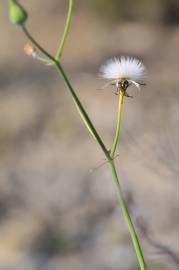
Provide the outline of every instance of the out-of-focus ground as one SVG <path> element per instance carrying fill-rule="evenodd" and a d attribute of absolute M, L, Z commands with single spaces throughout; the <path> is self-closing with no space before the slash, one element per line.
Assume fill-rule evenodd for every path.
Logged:
<path fill-rule="evenodd" d="M 54 69 L 28 57 L 23 53 L 23 48 L 27 41 L 20 29 L 8 22 L 7 1 L 1 1 L 0 33 L 1 38 L 0 53 L 0 269 L 5 270 L 82 270 L 130 270 L 139 269 L 125 223 L 118 208 L 110 172 L 106 164 L 99 168 L 100 164 L 104 162 L 104 157 L 99 148 L 89 135 L 81 122 L 70 97 L 65 90 L 63 83 L 58 77 Z M 103 138 L 109 147 L 112 142 L 116 121 L 117 97 L 111 87 L 103 91 L 97 91 L 104 83 L 99 77 L 99 66 L 111 57 L 125 55 L 136 56 L 144 61 L 148 71 L 147 86 L 139 93 L 136 89 L 130 88 L 133 99 L 126 98 L 124 105 L 121 137 L 116 162 L 127 201 L 143 247 L 145 257 L 150 270 L 172 270 L 179 269 L 179 164 L 179 33 L 177 1 L 170 1 L 171 6 L 164 1 L 144 1 L 147 5 L 140 8 L 140 1 L 127 1 L 128 7 L 121 1 L 115 6 L 116 1 L 110 1 L 111 5 L 97 1 L 76 1 L 72 27 L 65 49 L 62 61 L 72 83 Z M 50 52 L 55 53 L 58 39 L 63 30 L 67 1 L 25 0 L 21 1 L 30 13 L 28 27 L 34 35 Z"/>

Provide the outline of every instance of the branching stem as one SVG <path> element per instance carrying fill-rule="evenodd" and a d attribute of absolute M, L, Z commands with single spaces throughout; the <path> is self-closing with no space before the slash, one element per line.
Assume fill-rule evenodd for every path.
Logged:
<path fill-rule="evenodd" d="M 108 161 L 110 170 L 112 174 L 113 180 L 115 186 L 118 199 L 119 205 L 122 211 L 123 216 L 128 227 L 129 232 L 131 237 L 141 270 L 147 270 L 147 268 L 140 245 L 137 235 L 130 216 L 125 200 L 124 200 L 121 188 L 116 169 L 114 161 L 115 152 L 117 145 L 119 137 L 120 126 L 121 120 L 121 111 L 122 107 L 123 97 L 122 90 L 119 96 L 118 119 L 116 132 L 113 145 L 111 151 L 108 151 L 100 136 L 96 130 L 93 124 L 79 99 L 70 82 L 64 70 L 58 60 L 61 55 L 60 52 L 55 58 L 50 54 L 34 39 L 25 26 L 23 26 L 22 29 L 24 33 L 31 42 L 49 59 L 49 63 L 54 63 L 59 74 L 62 78 L 68 91 L 70 94 L 83 121 L 85 125 L 102 150 L 105 156 Z M 65 38 L 62 44 L 61 48 L 63 48 L 67 34 L 64 34 Z M 71 16 L 71 11 L 70 9 L 69 16 Z M 59 49 L 59 52 L 63 51 Z M 64 33 L 68 33 L 67 29 L 66 32 Z"/>

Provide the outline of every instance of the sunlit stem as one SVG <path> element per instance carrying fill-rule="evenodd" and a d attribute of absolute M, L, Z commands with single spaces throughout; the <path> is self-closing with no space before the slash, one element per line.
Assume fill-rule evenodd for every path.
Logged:
<path fill-rule="evenodd" d="M 118 90 L 119 95 L 118 102 L 118 108 L 117 121 L 117 125 L 115 134 L 113 143 L 110 153 L 112 159 L 114 159 L 117 146 L 119 138 L 120 131 L 121 121 L 122 105 L 123 105 L 124 91 L 121 89 Z"/>
<path fill-rule="evenodd" d="M 55 59 L 58 61 L 59 61 L 62 55 L 64 46 L 68 35 L 71 23 L 72 18 L 73 4 L 73 0 L 69 0 L 68 5 L 68 11 L 65 25 L 63 34 L 61 39 L 60 40 L 58 49 L 56 55 Z"/>

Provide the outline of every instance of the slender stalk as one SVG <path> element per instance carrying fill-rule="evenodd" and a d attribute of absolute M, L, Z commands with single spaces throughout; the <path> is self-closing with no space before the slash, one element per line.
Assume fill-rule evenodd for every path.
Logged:
<path fill-rule="evenodd" d="M 115 154 L 119 138 L 120 131 L 121 121 L 122 103 L 123 105 L 124 91 L 121 89 L 119 89 L 118 107 L 117 121 L 117 125 L 115 135 L 114 140 L 110 153 L 112 159 L 114 159 Z"/>
<path fill-rule="evenodd" d="M 68 9 L 66 21 L 63 34 L 61 39 L 60 40 L 58 49 L 56 55 L 55 59 L 57 60 L 55 61 L 59 61 L 62 55 L 64 46 L 68 35 L 71 23 L 72 18 L 73 4 L 73 0 L 69 0 L 68 5 Z"/>
<path fill-rule="evenodd" d="M 95 140 L 97 141 L 105 155 L 107 159 L 111 159 L 109 153 L 102 140 L 91 121 L 87 113 L 81 103 L 73 88 L 64 71 L 62 67 L 59 62 L 57 62 L 55 58 L 48 53 L 45 49 L 43 49 L 41 45 L 34 39 L 25 26 L 23 26 L 22 29 L 24 33 L 31 42 L 45 55 L 54 63 L 56 67 L 59 74 L 63 79 L 67 88 L 71 95 L 79 113 L 85 125 Z"/>
<path fill-rule="evenodd" d="M 93 137 L 98 143 L 103 151 L 105 155 L 108 160 L 111 159 L 109 153 L 109 152 L 106 148 L 101 138 L 96 130 L 89 117 L 87 113 L 81 103 L 79 99 L 71 85 L 62 67 L 59 63 L 56 63 L 56 67 L 59 74 L 62 78 L 67 88 L 67 89 L 71 95 L 79 113 L 84 123 L 89 131 Z"/>
<path fill-rule="evenodd" d="M 56 62 L 53 56 L 49 53 L 35 40 L 27 29 L 25 25 L 23 25 L 22 28 L 23 31 L 26 36 L 39 50 L 40 51 L 45 55 L 54 63 Z"/>
<path fill-rule="evenodd" d="M 136 254 L 140 267 L 141 270 L 147 270 L 147 267 L 145 262 L 140 244 L 133 224 L 130 216 L 128 208 L 124 199 L 123 196 L 120 184 L 116 170 L 115 165 L 113 160 L 109 162 L 109 166 L 112 173 L 114 185 L 115 185 L 117 195 L 120 208 L 121 208 L 123 216 L 128 227 L 133 244 Z"/>
<path fill-rule="evenodd" d="M 125 221 L 128 227 L 133 244 L 141 270 L 147 270 L 147 267 L 145 263 L 143 255 L 136 232 L 131 219 L 127 206 L 123 197 L 122 192 L 117 174 L 115 166 L 114 161 L 95 128 L 90 119 L 74 90 L 68 78 L 59 62 L 44 49 L 39 44 L 31 35 L 25 27 L 22 28 L 25 34 L 38 49 L 45 55 L 54 63 L 59 74 L 62 78 L 65 84 L 67 89 L 72 97 L 73 100 L 82 119 L 87 128 L 99 145 L 107 158 L 112 175 L 118 198 L 119 204 L 121 208 Z M 120 109 L 118 113 L 118 122 L 116 134 L 114 142 L 115 143 L 112 149 L 114 149 L 112 153 L 115 152 L 118 140 L 120 127 L 121 112 L 123 96 L 121 94 L 119 97 L 119 107 Z"/>
<path fill-rule="evenodd" d="M 136 232 L 129 213 L 127 206 L 123 197 L 122 192 L 117 174 L 114 162 L 111 158 L 108 151 L 106 153 L 106 148 L 103 143 L 101 139 L 95 129 L 91 121 L 82 106 L 67 77 L 65 73 L 60 64 L 58 64 L 57 67 L 59 73 L 62 77 L 65 83 L 65 84 L 69 91 L 82 118 L 88 128 L 90 132 L 96 140 L 102 149 L 108 161 L 110 169 L 112 174 L 113 180 L 115 185 L 119 203 L 120 208 L 121 206 L 122 213 L 129 230 L 136 254 L 141 270 L 147 270 L 147 268 L 140 245 Z M 119 100 L 119 104 L 121 104 L 120 109 L 122 106 L 123 94 L 121 94 Z M 118 134 L 116 141 L 117 140 L 119 136 L 119 131 Z M 120 123 L 119 126 L 118 131 L 120 128 Z"/>

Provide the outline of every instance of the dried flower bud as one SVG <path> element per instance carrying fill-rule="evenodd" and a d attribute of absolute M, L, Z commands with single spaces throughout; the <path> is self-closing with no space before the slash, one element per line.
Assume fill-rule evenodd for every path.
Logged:
<path fill-rule="evenodd" d="M 33 56 L 31 57 L 36 58 L 38 57 L 38 54 L 36 48 L 35 48 L 30 44 L 27 43 L 24 48 L 25 53 L 29 56 Z"/>
<path fill-rule="evenodd" d="M 24 8 L 17 2 L 19 1 L 13 0 L 9 0 L 9 16 L 12 23 L 15 24 L 22 25 L 26 22 L 28 15 Z"/>

